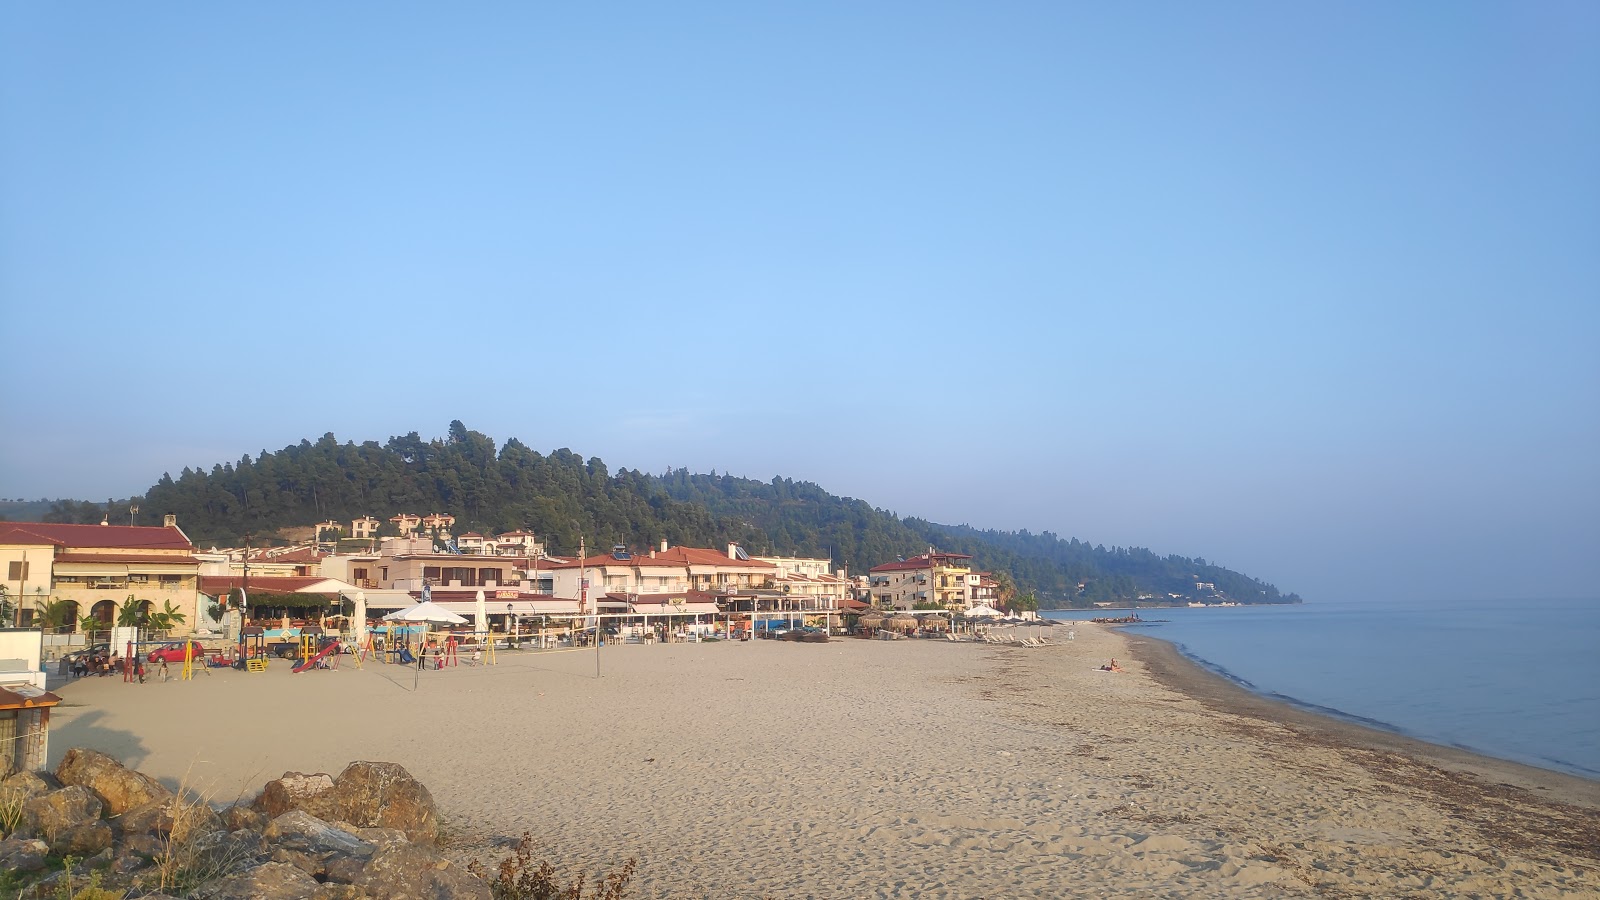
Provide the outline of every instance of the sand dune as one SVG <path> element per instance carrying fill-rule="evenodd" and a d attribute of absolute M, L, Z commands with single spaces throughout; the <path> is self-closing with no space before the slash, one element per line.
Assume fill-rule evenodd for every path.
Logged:
<path fill-rule="evenodd" d="M 354 758 L 393 760 L 406 766 L 434 790 L 461 853 L 491 853 L 494 843 L 532 831 L 560 865 L 598 867 L 638 859 L 638 897 L 991 897 L 1062 896 L 1221 897 L 1461 895 L 1547 897 L 1600 895 L 1600 785 L 1406 742 L 1386 743 L 1357 729 L 1231 695 L 1150 641 L 1083 624 L 1074 643 L 1027 649 L 926 641 L 623 646 L 604 650 L 597 680 L 594 653 L 502 654 L 499 666 L 422 673 L 381 666 L 291 675 L 281 663 L 263 676 L 223 671 L 191 682 L 131 686 L 99 678 L 66 686 L 51 743 L 57 756 L 74 744 L 101 748 L 173 783 L 187 771 L 222 803 L 287 770 L 336 772 Z M 1129 668 L 1119 675 L 1093 669 L 1114 655 Z"/>

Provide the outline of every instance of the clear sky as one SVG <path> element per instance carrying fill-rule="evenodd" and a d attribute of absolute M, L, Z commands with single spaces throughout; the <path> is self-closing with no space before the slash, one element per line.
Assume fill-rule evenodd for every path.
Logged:
<path fill-rule="evenodd" d="M 6 4 L 0 8 L 0 398 L 0 496 L 102 498 L 140 493 L 161 476 L 332 433 L 359 441 L 413 431 L 437 437 L 453 418 L 487 434 L 657 472 L 671 466 L 808 480 L 904 514 L 1204 556 L 1310 597 L 1597 595 L 1600 549 L 1600 4 L 1452 2 L 1402 3 L 323 4 Z"/>

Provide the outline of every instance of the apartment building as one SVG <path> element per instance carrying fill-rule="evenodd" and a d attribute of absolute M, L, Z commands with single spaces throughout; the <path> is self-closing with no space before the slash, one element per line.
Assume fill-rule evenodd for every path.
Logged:
<path fill-rule="evenodd" d="M 981 580 L 980 574 L 971 571 L 971 555 L 937 552 L 931 548 L 926 554 L 873 567 L 869 572 L 868 587 L 872 605 L 884 610 L 924 608 L 935 605 L 955 612 L 971 608 Z"/>
<path fill-rule="evenodd" d="M 173 630 L 177 634 L 191 633 L 197 620 L 199 563 L 195 557 L 195 548 L 170 515 L 162 527 L 0 522 L 0 563 L 8 600 L 14 605 L 13 621 L 20 627 L 41 627 L 47 609 L 56 612 L 55 633 L 74 633 L 82 616 L 92 615 L 109 628 L 124 606 L 135 605 L 144 610 L 173 608 L 183 613 L 186 621 Z"/>

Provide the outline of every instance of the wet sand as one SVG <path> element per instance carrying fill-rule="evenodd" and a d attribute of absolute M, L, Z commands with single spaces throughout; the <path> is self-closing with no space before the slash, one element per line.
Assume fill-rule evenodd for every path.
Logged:
<path fill-rule="evenodd" d="M 500 666 L 423 673 L 381 666 L 293 675 L 279 662 L 266 674 L 222 672 L 192 682 L 131 686 L 99 678 L 63 687 L 51 755 L 80 744 L 114 753 L 171 784 L 187 775 L 223 803 L 288 770 L 337 772 L 352 758 L 399 761 L 430 787 L 443 810 L 457 855 L 487 854 L 528 830 L 558 866 L 604 869 L 631 857 L 640 863 L 633 897 L 1059 897 L 1592 896 L 1600 893 L 1600 835 L 1594 783 L 1420 744 L 1256 698 L 1184 660 L 1160 641 L 1081 624 L 1074 642 L 1032 649 L 937 641 L 706 644 L 608 647 L 597 680 L 594 652 L 501 654 Z M 1096 667 L 1115 655 L 1128 670 L 1114 675 Z"/>

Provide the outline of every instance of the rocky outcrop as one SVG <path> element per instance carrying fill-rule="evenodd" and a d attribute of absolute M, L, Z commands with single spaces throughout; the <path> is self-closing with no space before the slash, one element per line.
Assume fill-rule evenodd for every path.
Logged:
<path fill-rule="evenodd" d="M 21 828 L 31 834 L 43 837 L 47 842 L 53 841 L 56 836 L 77 827 L 99 822 L 103 807 L 99 798 L 85 787 L 73 785 L 62 789 L 33 797 L 23 802 L 21 810 Z"/>
<path fill-rule="evenodd" d="M 195 892 L 194 896 L 212 900 L 304 900 L 314 895 L 320 884 L 303 870 L 287 863 L 269 861 L 238 874 L 223 879 L 206 889 Z"/>
<path fill-rule="evenodd" d="M 325 773 L 307 774 L 289 771 L 280 778 L 268 782 L 253 804 L 253 808 L 269 820 L 290 811 L 300 809 L 320 818 L 333 818 L 331 793 L 334 787 L 333 777 Z"/>
<path fill-rule="evenodd" d="M 352 763 L 339 775 L 289 773 L 268 783 L 251 804 L 232 806 L 219 814 L 198 799 L 173 794 L 154 780 L 98 752 L 71 749 L 57 771 L 61 784 L 48 776 L 14 776 L 0 783 L 0 790 L 22 798 L 19 834 L 0 841 L 0 870 L 11 874 L 26 896 L 53 894 L 93 868 L 109 891 L 149 898 L 164 897 L 157 861 L 178 857 L 184 870 L 210 872 L 208 884 L 185 885 L 184 896 L 201 900 L 299 900 L 493 900 L 488 882 L 452 861 L 434 846 L 439 830 L 439 816 L 430 792 L 398 764 L 366 761 Z M 50 861 L 64 855 L 77 859 L 70 874 Z"/>
<path fill-rule="evenodd" d="M 48 844 L 37 839 L 13 837 L 0 841 L 0 871 L 20 873 L 31 873 L 45 868 L 47 855 L 50 851 Z"/>
<path fill-rule="evenodd" d="M 377 852 L 354 883 L 372 896 L 404 900 L 492 900 L 492 894 L 488 884 L 447 860 L 437 849 L 427 845 L 407 844 L 388 847 Z"/>
<path fill-rule="evenodd" d="M 224 829 L 221 817 L 205 804 L 190 798 L 169 797 L 165 799 L 157 800 L 126 812 L 115 820 L 115 825 L 124 835 L 147 834 L 167 836 L 176 841 L 185 841 L 196 835 Z"/>
<path fill-rule="evenodd" d="M 346 822 L 358 827 L 392 828 L 403 832 L 409 841 L 434 843 L 438 834 L 438 811 L 431 794 L 400 765 L 383 762 L 359 761 L 352 763 L 336 778 L 320 773 L 310 775 L 294 772 L 268 783 L 252 805 L 255 810 L 273 819 L 292 810 L 299 810 L 325 820 Z"/>
<path fill-rule="evenodd" d="M 65 785 L 77 785 L 89 789 L 102 801 L 108 814 L 116 816 L 158 800 L 171 798 L 173 793 L 154 779 L 127 768 L 110 756 L 93 750 L 75 748 L 68 751 L 56 770 L 56 777 Z"/>

